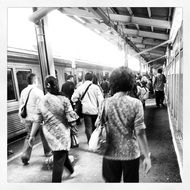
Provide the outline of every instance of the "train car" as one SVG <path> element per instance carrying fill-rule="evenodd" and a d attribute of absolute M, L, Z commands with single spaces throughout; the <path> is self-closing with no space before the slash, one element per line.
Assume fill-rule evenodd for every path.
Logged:
<path fill-rule="evenodd" d="M 42 88 L 42 81 L 40 68 L 38 56 L 37 52 L 12 48 L 8 48 L 7 59 L 7 109 L 8 129 L 7 131 L 8 141 L 11 141 L 15 139 L 20 135 L 24 135 L 26 131 L 18 116 L 19 99 L 21 91 L 27 86 L 26 77 L 29 72 L 35 72 L 39 78 L 39 88 L 43 89 Z M 78 78 L 84 78 L 85 72 L 92 72 L 97 75 L 100 81 L 103 76 L 107 74 L 107 75 L 111 72 L 113 68 L 109 67 L 102 66 L 92 63 L 85 61 L 79 60 L 75 60 L 75 66 L 73 69 L 72 62 L 74 60 L 68 60 L 55 57 L 54 59 L 55 69 L 55 73 L 60 87 L 65 81 L 68 74 L 74 74 L 77 83 Z"/>

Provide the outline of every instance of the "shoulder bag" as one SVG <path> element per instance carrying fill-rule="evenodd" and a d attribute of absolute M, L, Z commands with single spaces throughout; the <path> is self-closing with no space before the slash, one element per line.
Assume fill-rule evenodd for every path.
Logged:
<path fill-rule="evenodd" d="M 106 130 L 105 130 L 107 123 L 107 101 L 105 101 L 100 115 L 98 117 L 96 121 L 96 128 L 91 135 L 89 142 L 89 150 L 96 152 L 100 154 L 104 154 L 107 145 L 106 140 Z"/>
<path fill-rule="evenodd" d="M 79 117 L 82 117 L 82 102 L 81 102 L 83 99 L 85 95 L 92 83 L 86 88 L 86 89 L 84 93 L 80 99 L 79 97 L 79 100 L 75 103 L 74 107 L 74 111 L 76 112 Z"/>
<path fill-rule="evenodd" d="M 26 108 L 29 97 L 30 93 L 32 89 L 30 89 L 30 90 L 27 97 L 26 101 L 24 105 L 21 109 L 21 111 L 20 115 L 22 118 L 26 118 L 27 116 L 27 109 Z"/>

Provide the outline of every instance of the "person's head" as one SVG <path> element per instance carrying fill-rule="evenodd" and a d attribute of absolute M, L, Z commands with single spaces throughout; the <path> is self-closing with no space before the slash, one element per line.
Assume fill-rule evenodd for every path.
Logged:
<path fill-rule="evenodd" d="M 74 82 L 74 76 L 72 75 L 68 75 L 67 78 L 68 81 L 70 81 Z"/>
<path fill-rule="evenodd" d="M 103 80 L 106 81 L 106 76 L 105 77 L 104 75 Z"/>
<path fill-rule="evenodd" d="M 94 73 L 92 81 L 94 85 L 95 83 L 97 86 L 98 82 L 98 79 L 96 75 Z"/>
<path fill-rule="evenodd" d="M 162 72 L 162 68 L 159 68 L 157 72 L 161 74 Z"/>
<path fill-rule="evenodd" d="M 36 74 L 32 73 L 29 73 L 27 76 L 27 83 L 31 85 L 32 84 L 37 84 L 37 78 Z"/>
<path fill-rule="evenodd" d="M 47 91 L 48 92 L 55 95 L 59 95 L 59 88 L 57 80 L 55 77 L 48 75 L 45 79 L 45 87 Z"/>
<path fill-rule="evenodd" d="M 85 81 L 90 80 L 88 81 L 92 81 L 93 77 L 93 74 L 89 72 L 85 74 Z"/>
<path fill-rule="evenodd" d="M 132 74 L 131 70 L 130 70 L 126 67 L 120 67 L 118 68 L 113 70 L 110 76 L 110 87 L 112 95 L 118 92 L 124 92 L 131 91 L 135 83 L 135 79 L 133 74 Z"/>

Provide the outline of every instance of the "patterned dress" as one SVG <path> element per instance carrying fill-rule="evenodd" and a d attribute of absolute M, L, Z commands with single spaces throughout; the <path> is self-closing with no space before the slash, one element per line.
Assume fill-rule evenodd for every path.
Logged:
<path fill-rule="evenodd" d="M 140 150 L 136 136 L 136 131 L 147 128 L 144 123 L 144 113 L 141 101 L 135 98 L 128 96 L 127 93 L 122 92 L 118 92 L 111 97 L 106 99 L 106 109 L 105 113 L 107 117 L 106 126 L 106 135 L 107 147 L 104 156 L 105 158 L 115 160 L 132 160 L 138 158 L 140 155 Z"/>
<path fill-rule="evenodd" d="M 49 93 L 47 93 L 39 104 L 38 107 L 36 117 L 36 122 L 42 122 L 43 120 L 43 131 L 46 138 L 50 147 L 53 151 L 64 150 L 65 150 L 69 151 L 70 149 L 71 142 L 70 137 L 70 127 L 69 123 L 77 120 L 78 119 L 78 115 L 74 112 L 70 103 L 69 99 L 63 96 L 58 95 L 58 96 L 53 95 Z"/>

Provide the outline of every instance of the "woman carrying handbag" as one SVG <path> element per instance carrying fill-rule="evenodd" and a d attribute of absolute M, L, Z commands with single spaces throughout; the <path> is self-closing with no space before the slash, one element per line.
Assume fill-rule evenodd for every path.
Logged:
<path fill-rule="evenodd" d="M 135 80 L 130 70 L 124 67 L 121 67 L 116 69 L 111 73 L 110 78 L 111 97 L 106 99 L 106 128 L 105 126 L 106 134 L 106 147 L 105 152 L 103 156 L 103 160 L 102 173 L 105 182 L 120 182 L 123 174 L 123 182 L 139 182 L 139 160 L 142 153 L 143 158 L 143 165 L 146 173 L 148 173 L 151 167 L 151 163 L 149 150 L 145 132 L 144 115 L 143 107 L 141 101 L 135 98 L 129 96 L 130 92 L 133 88 Z"/>

